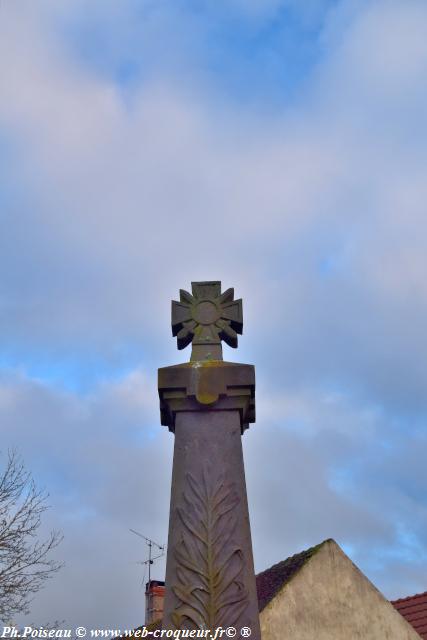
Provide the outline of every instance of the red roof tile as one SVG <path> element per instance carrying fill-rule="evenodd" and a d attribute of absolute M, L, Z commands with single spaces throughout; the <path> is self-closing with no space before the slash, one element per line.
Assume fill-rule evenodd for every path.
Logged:
<path fill-rule="evenodd" d="M 427 592 L 393 601 L 391 602 L 401 615 L 405 618 L 424 640 L 427 640 Z"/>

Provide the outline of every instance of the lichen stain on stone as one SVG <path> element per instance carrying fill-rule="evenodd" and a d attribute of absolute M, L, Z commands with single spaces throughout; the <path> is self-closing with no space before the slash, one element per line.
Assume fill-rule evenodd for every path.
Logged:
<path fill-rule="evenodd" d="M 224 366 L 224 362 L 219 360 L 205 360 L 203 361 L 196 361 L 191 363 L 193 381 L 196 400 L 201 404 L 207 406 L 213 405 L 219 399 L 219 393 L 217 389 L 217 380 L 215 379 L 215 375 L 212 375 L 214 369 Z"/>

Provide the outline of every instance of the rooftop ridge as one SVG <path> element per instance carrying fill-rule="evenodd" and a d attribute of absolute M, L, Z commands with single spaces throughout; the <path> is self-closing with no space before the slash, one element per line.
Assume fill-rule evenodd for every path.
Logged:
<path fill-rule="evenodd" d="M 264 609 L 280 590 L 287 583 L 298 573 L 308 560 L 312 557 L 328 542 L 336 542 L 330 538 L 316 545 L 291 556 L 271 566 L 271 567 L 256 575 L 256 581 L 259 609 L 260 613 Z"/>
<path fill-rule="evenodd" d="M 401 603 L 407 601 L 412 600 L 418 598 L 427 596 L 427 591 L 421 593 L 419 593 L 394 600 L 389 601 L 393 604 Z"/>

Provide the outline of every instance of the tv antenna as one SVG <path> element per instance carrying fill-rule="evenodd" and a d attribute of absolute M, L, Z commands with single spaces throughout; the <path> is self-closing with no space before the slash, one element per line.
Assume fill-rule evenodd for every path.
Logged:
<path fill-rule="evenodd" d="M 145 540 L 146 543 L 149 549 L 148 555 L 148 559 L 140 563 L 144 565 L 148 565 L 148 584 L 151 580 L 151 566 L 155 560 L 163 556 L 165 551 L 165 545 L 161 545 L 149 538 L 145 536 L 137 531 L 130 528 L 129 530 L 136 535 Z M 161 553 L 153 557 L 152 552 L 153 554 L 153 547 L 161 551 Z"/>

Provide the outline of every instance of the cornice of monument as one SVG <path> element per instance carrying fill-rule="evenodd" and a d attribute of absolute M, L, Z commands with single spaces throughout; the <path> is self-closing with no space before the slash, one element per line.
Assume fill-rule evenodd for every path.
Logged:
<path fill-rule="evenodd" d="M 158 387 L 160 399 L 161 424 L 168 427 L 170 431 L 174 431 L 176 414 L 185 411 L 206 411 L 207 409 L 216 411 L 235 410 L 239 412 L 242 433 L 251 423 L 255 422 L 255 370 L 253 365 L 235 363 L 218 360 L 205 360 L 192 362 L 161 368 L 158 372 Z"/>

